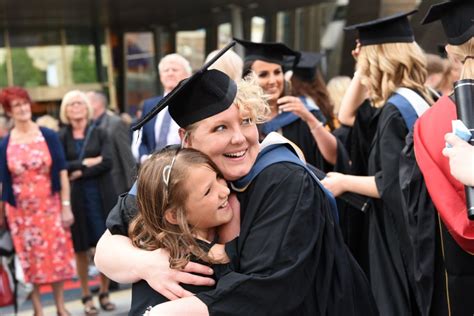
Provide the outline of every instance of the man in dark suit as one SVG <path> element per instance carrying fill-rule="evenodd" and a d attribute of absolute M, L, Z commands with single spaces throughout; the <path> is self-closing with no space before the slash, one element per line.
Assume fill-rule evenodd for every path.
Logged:
<path fill-rule="evenodd" d="M 179 127 L 170 117 L 167 107 L 145 125 L 142 130 L 139 148 L 139 161 L 142 162 L 148 158 L 155 150 L 159 150 L 169 144 L 179 144 L 180 141 L 178 133 Z M 189 63 L 185 58 L 178 54 L 169 54 L 162 58 L 158 66 L 160 78 L 164 91 L 164 96 L 176 87 L 181 80 L 185 79 L 191 75 L 191 67 Z M 143 115 L 145 115 L 161 100 L 162 96 L 157 96 L 144 101 L 143 108 Z"/>
<path fill-rule="evenodd" d="M 107 98 L 101 92 L 91 91 L 86 94 L 93 109 L 93 117 L 95 125 L 107 131 L 109 138 L 112 142 L 113 154 L 113 164 L 111 172 L 112 177 L 116 191 L 120 194 L 129 190 L 135 179 L 135 167 L 136 163 L 131 151 L 129 134 L 127 127 L 120 117 L 112 113 L 107 111 Z"/>

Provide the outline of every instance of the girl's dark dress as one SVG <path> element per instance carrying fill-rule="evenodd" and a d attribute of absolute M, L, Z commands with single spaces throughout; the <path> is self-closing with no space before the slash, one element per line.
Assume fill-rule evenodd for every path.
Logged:
<path fill-rule="evenodd" d="M 131 308 L 128 316 L 143 315 L 147 308 L 169 301 L 168 299 L 159 293 L 152 289 L 146 281 L 142 280 L 132 284 L 132 295 Z M 230 268 L 229 264 L 215 264 L 211 265 L 200 260 L 193 256 L 192 256 L 190 261 L 196 262 L 210 266 L 214 271 L 214 273 L 211 277 L 216 281 L 224 274 L 228 272 Z M 200 292 L 212 290 L 216 286 L 199 286 L 184 284 L 180 284 L 184 289 L 195 294 Z M 197 239 L 196 240 L 199 246 L 204 250 L 208 252 L 214 243 L 210 243 Z"/>

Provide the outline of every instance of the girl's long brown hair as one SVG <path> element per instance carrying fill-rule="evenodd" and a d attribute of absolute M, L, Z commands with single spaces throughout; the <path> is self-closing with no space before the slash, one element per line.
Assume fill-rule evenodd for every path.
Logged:
<path fill-rule="evenodd" d="M 155 250 L 159 248 L 167 249 L 170 253 L 170 267 L 179 269 L 184 267 L 190 260 L 191 254 L 208 263 L 217 263 L 206 252 L 199 247 L 193 235 L 193 229 L 186 220 L 186 211 L 184 207 L 188 193 L 185 188 L 185 184 L 190 169 L 200 166 L 205 166 L 221 175 L 217 167 L 208 156 L 196 150 L 188 148 L 186 149 L 166 149 L 154 154 L 144 163 L 140 169 L 137 182 L 137 192 L 138 214 L 132 221 L 129 228 L 129 235 L 134 245 L 140 248 L 148 250 Z M 168 185 L 164 184 L 163 171 L 166 166 L 171 166 Z M 173 212 L 177 224 L 170 223 L 165 217 L 166 211 Z M 175 162 L 171 163 L 176 155 Z"/>
<path fill-rule="evenodd" d="M 327 125 L 330 127 L 331 131 L 335 129 L 334 120 L 333 106 L 330 99 L 329 94 L 321 74 L 317 69 L 315 79 L 311 82 L 304 81 L 293 75 L 291 79 L 292 89 L 292 94 L 296 96 L 308 96 L 312 98 L 316 104 L 320 109 L 327 120 Z"/>

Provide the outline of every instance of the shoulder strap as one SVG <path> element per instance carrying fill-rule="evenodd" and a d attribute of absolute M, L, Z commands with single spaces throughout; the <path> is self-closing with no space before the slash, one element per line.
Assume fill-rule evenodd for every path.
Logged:
<path fill-rule="evenodd" d="M 322 189 L 329 201 L 331 206 L 331 211 L 336 222 L 340 221 L 339 220 L 338 210 L 334 196 L 322 185 L 314 173 L 308 168 L 306 164 L 298 158 L 298 156 L 283 144 L 274 144 L 276 145 L 271 145 L 263 149 L 260 153 L 255 164 L 249 174 L 241 179 L 238 180 L 231 183 L 232 189 L 238 192 L 244 192 L 250 184 L 258 175 L 261 172 L 270 165 L 281 162 L 287 162 L 296 164 L 302 166 L 309 174 L 313 179 L 314 182 Z"/>
<path fill-rule="evenodd" d="M 411 89 L 405 88 L 398 88 L 393 95 L 389 98 L 388 102 L 394 104 L 400 112 L 403 118 L 408 129 L 410 130 L 413 126 L 417 118 L 423 114 L 429 107 L 428 103 L 424 99 Z"/>
<path fill-rule="evenodd" d="M 277 131 L 285 126 L 286 126 L 294 122 L 300 118 L 296 115 L 290 112 L 282 112 L 275 117 L 271 120 L 267 122 L 260 125 L 261 132 L 265 135 L 267 135 L 272 132 Z"/>
<path fill-rule="evenodd" d="M 412 90 L 408 88 L 401 87 L 396 90 L 396 93 L 404 97 L 410 104 L 414 109 L 416 112 L 418 117 L 419 117 L 430 107 L 426 100 L 422 98 L 419 94 Z"/>

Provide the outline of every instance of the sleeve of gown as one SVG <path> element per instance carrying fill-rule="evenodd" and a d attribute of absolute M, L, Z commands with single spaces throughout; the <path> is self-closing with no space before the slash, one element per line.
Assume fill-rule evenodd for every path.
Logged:
<path fill-rule="evenodd" d="M 251 185 L 241 229 L 241 234 L 238 241 L 239 261 L 234 270 L 219 280 L 214 290 L 198 293 L 197 297 L 207 305 L 211 315 L 263 315 L 272 310 L 284 315 L 299 306 L 312 286 L 318 259 L 315 249 L 321 232 L 322 215 L 320 209 L 326 204 L 320 188 L 316 187 L 309 175 L 301 167 L 291 168 L 284 164 L 277 164 L 269 167 L 260 174 Z M 292 292 L 291 299 L 288 299 L 288 292 Z"/>
<path fill-rule="evenodd" d="M 408 132 L 406 125 L 399 111 L 391 104 L 386 104 L 387 108 L 381 114 L 378 127 L 381 131 L 378 136 L 378 155 L 380 170 L 375 173 L 375 178 L 377 189 L 381 197 L 385 204 L 393 206 L 397 209 L 401 209 L 401 194 L 399 182 L 399 165 L 401 153 L 405 145 L 405 138 Z"/>
<path fill-rule="evenodd" d="M 130 222 L 137 213 L 138 212 L 137 205 L 136 197 L 127 193 L 122 193 L 119 197 L 116 205 L 112 209 L 109 214 L 106 221 L 106 226 L 109 231 L 113 234 L 119 234 L 124 236 L 128 236 L 128 227 Z"/>

